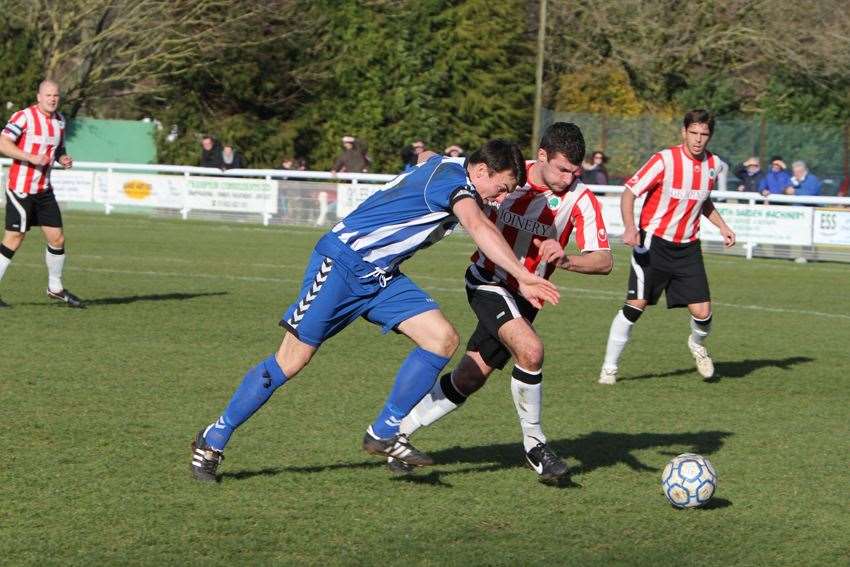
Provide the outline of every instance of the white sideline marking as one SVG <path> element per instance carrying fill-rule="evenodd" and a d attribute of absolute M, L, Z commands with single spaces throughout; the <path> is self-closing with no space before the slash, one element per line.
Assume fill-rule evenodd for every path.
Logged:
<path fill-rule="evenodd" d="M 184 277 L 202 279 L 253 282 L 272 283 L 302 283 L 302 278 L 287 278 L 252 276 L 238 276 L 222 274 L 126 270 L 107 268 L 98 268 L 71 266 L 65 270 L 98 273 L 107 273 L 131 275 L 143 275 L 157 277 Z M 716 305 L 729 308 L 804 315 L 850 320 L 850 314 L 821 312 L 812 310 L 774 307 L 752 304 L 746 305 L 714 301 L 711 302 Z M 624 298 L 624 293 L 598 289 L 558 286 L 559 291 L 564 292 L 569 300 L 569 294 L 580 294 L 585 299 L 610 301 L 614 298 Z M 459 286 L 450 288 L 431 286 L 424 287 L 428 290 L 449 293 L 465 293 L 462 278 L 457 280 L 418 274 L 410 277 L 415 280 L 433 280 L 441 282 L 457 282 Z M 15 266 L 43 269 L 43 264 L 16 263 Z"/>

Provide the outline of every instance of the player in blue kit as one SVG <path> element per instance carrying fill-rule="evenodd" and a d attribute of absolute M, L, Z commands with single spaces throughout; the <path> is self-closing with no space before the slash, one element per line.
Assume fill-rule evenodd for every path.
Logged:
<path fill-rule="evenodd" d="M 317 243 L 308 264 L 298 300 L 289 307 L 280 323 L 286 331 L 279 350 L 248 371 L 219 419 L 198 432 L 192 444 L 191 472 L 197 480 L 215 481 L 217 468 L 223 459 L 223 451 L 234 430 L 258 410 L 276 390 L 306 366 L 321 344 L 359 317 L 381 326 L 384 333 L 393 330 L 407 335 L 416 345 L 400 367 L 385 405 L 366 432 L 362 446 L 368 453 L 393 457 L 414 467 L 433 464 L 431 457 L 415 449 L 399 431 L 400 422 L 428 392 L 458 346 L 458 333 L 442 314 L 437 303 L 398 269 L 403 261 L 446 236 L 460 222 L 478 246 L 497 265 L 517 279 L 520 293 L 539 309 L 545 302 L 558 303 L 559 295 L 556 286 L 525 269 L 493 223 L 481 212 L 484 202 L 497 203 L 518 186 L 525 185 L 525 162 L 517 145 L 503 140 L 491 140 L 467 159 L 436 156 L 394 179 L 331 229 Z"/>

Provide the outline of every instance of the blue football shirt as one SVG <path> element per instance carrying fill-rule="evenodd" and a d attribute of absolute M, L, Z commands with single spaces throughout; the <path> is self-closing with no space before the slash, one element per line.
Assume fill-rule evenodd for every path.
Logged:
<path fill-rule="evenodd" d="M 363 260 L 385 271 L 391 271 L 417 251 L 433 244 L 445 237 L 455 228 L 458 222 L 452 211 L 453 205 L 462 198 L 475 198 L 481 205 L 481 200 L 467 175 L 465 158 L 454 158 L 435 156 L 410 171 L 401 174 L 370 197 L 346 217 L 332 228 L 331 233 Z"/>

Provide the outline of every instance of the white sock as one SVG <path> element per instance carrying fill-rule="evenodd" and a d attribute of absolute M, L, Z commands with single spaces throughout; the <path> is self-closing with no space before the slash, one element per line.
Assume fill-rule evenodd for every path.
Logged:
<path fill-rule="evenodd" d="M 511 382 L 511 391 L 523 434 L 523 442 L 526 453 L 540 443 L 546 443 L 546 438 L 541 427 L 542 397 L 542 382 L 535 384 L 529 384 L 512 377 Z M 540 375 L 543 371 L 530 372 L 515 365 L 515 369 L 530 375 Z"/>
<path fill-rule="evenodd" d="M 619 359 L 630 337 L 631 331 L 634 324 L 626 318 L 620 309 L 612 322 L 610 329 L 603 366 L 603 368 L 610 369 L 616 369 L 618 366 Z"/>
<path fill-rule="evenodd" d="M 692 341 L 699 345 L 703 345 L 705 340 L 709 335 L 711 331 L 711 326 L 712 316 L 710 313 L 707 318 L 702 320 L 691 317 L 690 324 Z"/>
<path fill-rule="evenodd" d="M 11 264 L 11 259 L 4 256 L 0 253 L 0 281 L 3 277 L 7 268 Z"/>
<path fill-rule="evenodd" d="M 48 245 L 45 251 L 45 260 L 48 271 L 48 287 L 51 292 L 59 292 L 63 290 L 62 276 L 65 259 L 65 255 L 64 248 L 54 249 Z M 62 251 L 60 253 L 54 253 Z"/>
<path fill-rule="evenodd" d="M 445 380 L 447 375 L 445 375 L 436 381 L 430 392 L 424 396 L 408 415 L 403 418 L 399 429 L 399 433 L 409 436 L 416 432 L 420 427 L 427 426 L 433 423 L 459 407 L 459 404 L 455 403 L 447 398 L 445 393 L 441 384 Z"/>

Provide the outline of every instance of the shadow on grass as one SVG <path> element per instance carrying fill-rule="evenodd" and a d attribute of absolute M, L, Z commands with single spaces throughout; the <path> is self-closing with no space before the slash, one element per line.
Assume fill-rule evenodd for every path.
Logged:
<path fill-rule="evenodd" d="M 591 472 L 596 469 L 624 464 L 636 471 L 658 472 L 661 468 L 645 464 L 632 454 L 633 451 L 657 449 L 661 455 L 674 456 L 684 452 L 691 452 L 704 455 L 711 455 L 721 448 L 724 439 L 733 433 L 723 431 L 702 431 L 691 433 L 628 433 L 592 432 L 574 439 L 549 440 L 549 444 L 557 454 L 569 461 L 577 460 L 579 464 L 570 468 L 570 474 Z M 457 447 L 430 453 L 438 464 L 469 463 L 498 463 L 501 469 L 524 466 L 523 446 L 519 443 Z M 666 464 L 660 461 L 658 465 Z"/>
<path fill-rule="evenodd" d="M 550 440 L 549 444 L 559 455 L 570 463 L 579 463 L 570 467 L 570 474 L 587 473 L 600 468 L 624 464 L 633 470 L 641 472 L 658 472 L 668 458 L 684 452 L 692 452 L 704 455 L 711 455 L 720 449 L 726 437 L 731 436 L 732 432 L 720 431 L 700 431 L 691 433 L 628 433 L 592 432 L 574 439 Z M 435 467 L 450 465 L 473 465 L 451 470 L 441 470 L 437 468 L 422 469 L 428 473 L 393 477 L 393 481 L 449 487 L 453 486 L 445 480 L 446 476 L 462 474 L 490 472 L 526 466 L 521 442 L 464 447 L 456 446 L 451 448 L 430 452 L 436 463 Z M 368 469 L 386 466 L 382 461 L 343 462 L 324 465 L 280 467 L 222 473 L 221 477 L 240 480 L 258 476 L 273 476 L 286 473 L 312 474 L 337 470 Z M 664 457 L 651 464 L 642 463 L 632 452 L 637 451 L 655 449 Z M 562 488 L 579 487 L 573 481 L 566 480 L 559 485 L 549 485 Z"/>
<path fill-rule="evenodd" d="M 723 509 L 732 506 L 732 502 L 726 499 L 714 497 L 708 503 L 701 507 L 701 509 L 706 510 Z"/>
<path fill-rule="evenodd" d="M 805 356 L 795 356 L 782 359 L 749 359 L 737 361 L 723 361 L 715 363 L 715 376 L 706 382 L 715 383 L 725 379 L 737 379 L 746 377 L 755 371 L 764 368 L 778 368 L 784 370 L 790 370 L 797 365 L 812 362 L 816 359 Z M 697 375 L 694 367 L 687 368 L 661 373 L 643 374 L 635 376 L 627 376 L 617 379 L 620 381 L 639 380 L 657 378 L 666 378 L 693 374 Z"/>
<path fill-rule="evenodd" d="M 118 305 L 149 301 L 180 301 L 210 296 L 218 296 L 227 295 L 229 292 L 222 291 L 218 292 L 194 293 L 183 293 L 179 292 L 160 294 L 138 295 L 128 296 L 108 297 L 92 299 L 83 299 L 85 306 L 90 307 L 102 305 Z M 38 302 L 22 303 L 19 305 L 52 306 L 64 306 L 62 302 L 54 301 L 49 303 Z"/>

